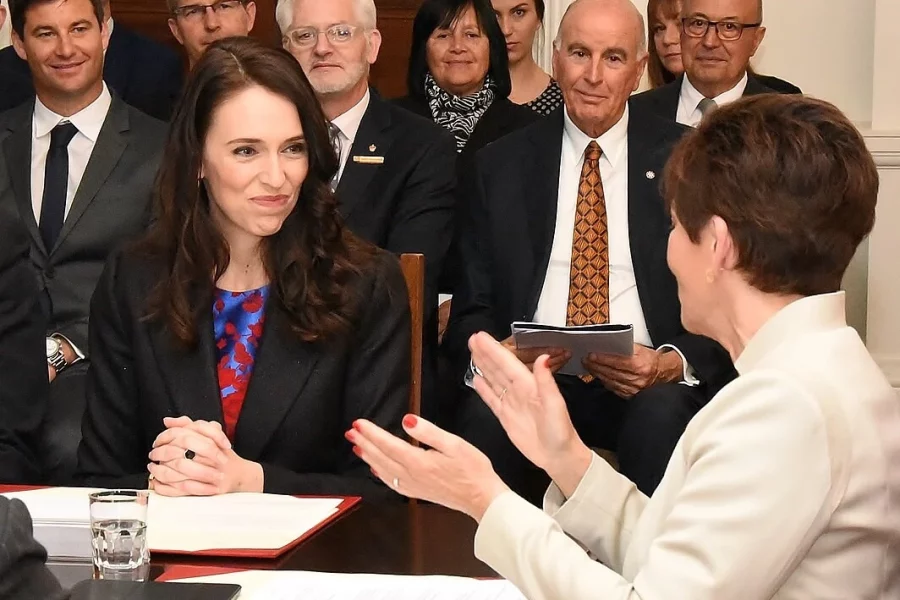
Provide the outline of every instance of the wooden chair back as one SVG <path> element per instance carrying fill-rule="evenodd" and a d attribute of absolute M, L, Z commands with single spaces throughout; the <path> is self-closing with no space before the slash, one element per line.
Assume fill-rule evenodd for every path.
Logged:
<path fill-rule="evenodd" d="M 425 260 L 424 254 L 405 253 L 400 255 L 400 261 L 401 267 L 408 291 L 411 319 L 411 336 L 410 371 L 411 375 L 410 386 L 409 413 L 419 415 L 421 411 L 423 340 L 425 300 L 424 294 Z"/>

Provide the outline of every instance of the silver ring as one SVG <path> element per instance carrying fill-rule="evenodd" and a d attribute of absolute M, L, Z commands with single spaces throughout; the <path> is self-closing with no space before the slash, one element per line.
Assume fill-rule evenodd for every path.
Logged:
<path fill-rule="evenodd" d="M 399 479 L 400 478 L 394 477 L 392 481 L 392 487 L 397 490 L 399 489 L 400 482 Z"/>
<path fill-rule="evenodd" d="M 498 401 L 502 401 L 508 390 L 508 388 L 506 387 L 504 387 L 499 396 Z"/>

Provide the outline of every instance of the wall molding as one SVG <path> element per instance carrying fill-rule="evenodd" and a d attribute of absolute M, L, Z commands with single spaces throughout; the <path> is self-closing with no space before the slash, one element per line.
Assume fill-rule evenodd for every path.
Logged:
<path fill-rule="evenodd" d="M 869 150 L 872 154 L 878 168 L 881 169 L 891 170 L 900 169 L 900 132 L 887 132 L 867 131 L 863 128 L 862 132 L 865 138 Z"/>

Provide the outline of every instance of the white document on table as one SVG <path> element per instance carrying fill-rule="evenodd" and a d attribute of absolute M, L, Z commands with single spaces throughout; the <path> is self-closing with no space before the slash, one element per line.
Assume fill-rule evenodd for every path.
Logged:
<path fill-rule="evenodd" d="M 366 574 L 343 574 L 306 571 L 246 571 L 235 573 L 179 580 L 186 583 L 233 583 L 243 586 L 239 600 L 526 600 L 515 586 L 504 580 L 480 580 L 460 577 L 438 576 L 409 576 Z"/>
<path fill-rule="evenodd" d="M 581 363 L 587 355 L 593 353 L 632 356 L 634 348 L 633 325 L 609 324 L 562 327 L 529 322 L 512 322 L 511 329 L 517 348 L 564 348 L 571 352 L 572 358 L 559 370 L 559 374 L 578 376 L 588 374 Z"/>
<path fill-rule="evenodd" d="M 337 512 L 342 498 L 295 498 L 291 496 L 256 493 L 238 493 L 207 497 L 165 497 L 151 492 L 148 505 L 147 534 L 151 552 L 163 550 L 179 552 L 224 549 L 268 550 L 282 548 L 316 527 Z M 88 494 L 96 488 L 47 488 L 38 490 L 2 494 L 22 500 L 28 508 L 34 523 L 35 537 L 46 546 L 51 557 L 90 557 L 90 536 L 85 537 L 84 551 L 74 555 L 69 533 L 90 527 L 90 518 Z"/>

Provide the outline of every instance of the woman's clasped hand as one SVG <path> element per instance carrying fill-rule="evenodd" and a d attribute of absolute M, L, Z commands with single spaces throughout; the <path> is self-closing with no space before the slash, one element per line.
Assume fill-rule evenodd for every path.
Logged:
<path fill-rule="evenodd" d="M 158 494 L 170 496 L 185 496 L 194 495 L 203 496 L 242 491 L 262 491 L 263 471 L 259 464 L 243 459 L 235 453 L 230 442 L 219 423 L 199 420 L 195 421 L 186 416 L 164 418 L 165 430 L 158 435 L 149 454 L 148 470 L 152 477 L 152 487 Z"/>

